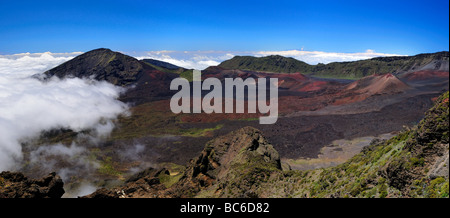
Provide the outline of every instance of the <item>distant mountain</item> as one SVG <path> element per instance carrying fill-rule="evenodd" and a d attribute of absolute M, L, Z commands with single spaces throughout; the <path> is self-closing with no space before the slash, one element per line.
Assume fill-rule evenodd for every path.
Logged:
<path fill-rule="evenodd" d="M 153 59 L 143 59 L 142 61 L 144 62 L 155 66 L 164 68 L 170 70 L 177 70 L 181 68 L 181 67 L 165 62 Z"/>
<path fill-rule="evenodd" d="M 173 91 L 169 90 L 171 80 L 184 74 L 187 70 L 165 62 L 153 60 L 140 61 L 130 56 L 104 48 L 100 48 L 82 54 L 54 68 L 43 73 L 48 78 L 54 76 L 61 78 L 69 77 L 88 78 L 92 78 L 100 81 L 104 80 L 118 86 L 122 86 L 130 88 L 125 94 L 121 96 L 120 100 L 137 104 L 140 104 L 155 100 L 166 99 L 173 95 Z"/>
<path fill-rule="evenodd" d="M 313 68 L 313 66 L 301 61 L 295 59 L 290 57 L 285 57 L 278 55 L 273 55 L 264 57 L 242 56 L 236 56 L 229 60 L 226 60 L 217 66 L 226 69 L 235 69 L 257 71 L 269 72 L 280 73 L 294 73 L 299 72 L 303 73 L 310 72 Z"/>
<path fill-rule="evenodd" d="M 395 75 L 400 75 L 404 73 L 424 70 L 443 71 L 449 71 L 449 51 L 444 51 L 435 53 L 423 54 L 412 56 L 384 57 L 379 57 L 366 60 L 347 62 L 336 62 L 325 64 L 310 65 L 302 61 L 292 58 L 275 55 L 263 57 L 236 56 L 229 60 L 223 62 L 217 66 L 226 69 L 234 69 L 269 72 L 282 73 L 294 73 L 299 72 L 303 74 L 310 74 L 315 76 L 324 77 L 344 78 L 355 79 L 361 78 L 373 74 L 380 74 L 391 73 Z"/>
<path fill-rule="evenodd" d="M 192 74 L 193 70 L 192 69 L 188 69 L 181 67 L 162 61 L 151 59 L 144 59 L 140 61 L 150 66 L 163 72 L 174 73 L 178 74 L 181 76 L 179 77 L 185 78 L 189 81 L 192 81 Z"/>
<path fill-rule="evenodd" d="M 73 59 L 43 73 L 49 77 L 54 76 L 61 78 L 68 76 L 79 77 L 79 78 L 86 77 L 92 77 L 98 80 L 105 80 L 115 85 L 124 86 L 130 85 L 138 81 L 138 79 L 142 76 L 144 68 L 141 62 L 134 58 L 118 52 L 114 52 L 108 49 L 100 48 L 85 53 L 74 58 Z"/>

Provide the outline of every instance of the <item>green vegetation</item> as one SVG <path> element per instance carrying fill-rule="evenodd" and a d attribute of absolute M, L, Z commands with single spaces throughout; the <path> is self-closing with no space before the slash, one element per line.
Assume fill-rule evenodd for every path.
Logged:
<path fill-rule="evenodd" d="M 373 74 L 379 74 L 390 73 L 394 74 L 408 70 L 415 66 L 423 66 L 434 60 L 449 60 L 449 52 L 437 52 L 439 53 L 424 54 L 408 57 L 382 57 L 365 60 L 349 62 L 336 62 L 325 64 L 310 65 L 304 62 L 291 58 L 284 57 L 277 55 L 263 57 L 241 56 L 236 56 L 229 60 L 223 62 L 218 66 L 227 69 L 235 69 L 270 72 L 281 73 L 294 73 L 299 72 L 303 74 L 307 74 L 325 78 L 358 79 Z"/>
<path fill-rule="evenodd" d="M 165 174 L 163 173 L 159 174 L 158 178 L 159 178 L 161 183 L 167 188 L 169 188 L 176 183 L 181 179 L 186 168 L 186 166 L 180 165 L 173 163 L 168 162 L 164 163 L 160 163 L 159 165 L 159 168 L 163 168 L 167 169 L 170 173 L 170 175 Z"/>
<path fill-rule="evenodd" d="M 182 173 L 177 173 L 179 174 L 173 175 L 160 174 L 158 178 L 160 179 L 161 184 L 163 184 L 166 188 L 170 188 L 173 185 L 178 182 L 183 175 Z"/>
<path fill-rule="evenodd" d="M 110 63 L 112 61 L 116 58 L 116 54 L 113 54 L 109 59 L 107 62 L 108 63 Z"/>
<path fill-rule="evenodd" d="M 276 55 L 272 56 L 263 57 L 243 56 L 236 56 L 229 60 L 225 61 L 217 66 L 227 69 L 234 69 L 249 70 L 269 72 L 282 73 L 291 73 L 311 71 L 312 70 L 312 66 L 304 62 L 291 58 Z"/>
<path fill-rule="evenodd" d="M 100 167 L 98 170 L 98 172 L 104 174 L 112 176 L 117 176 L 121 175 L 121 172 L 120 172 L 114 167 L 115 163 L 113 162 L 111 157 L 106 157 L 101 163 Z"/>
<path fill-rule="evenodd" d="M 111 136 L 113 140 L 122 139 L 130 139 L 144 136 L 153 135 L 176 134 L 178 131 L 178 127 L 175 125 L 177 121 L 176 115 L 170 111 L 165 110 L 160 107 L 157 102 L 153 102 L 144 104 L 131 108 L 131 116 L 119 116 L 117 123 L 121 126 L 112 132 Z"/>
<path fill-rule="evenodd" d="M 193 80 L 193 70 L 186 70 L 182 71 L 180 74 L 179 72 L 180 77 L 187 79 L 190 82 L 194 81 Z"/>
<path fill-rule="evenodd" d="M 170 174 L 173 175 L 177 174 L 184 171 L 186 168 L 186 166 L 173 163 L 169 162 L 166 162 L 158 164 L 159 168 L 164 168 L 168 170 L 169 170 Z"/>
<path fill-rule="evenodd" d="M 261 118 L 257 117 L 252 117 L 248 118 L 243 118 L 237 120 L 244 121 L 257 121 Z"/>
<path fill-rule="evenodd" d="M 182 136 L 197 137 L 205 136 L 214 131 L 217 130 L 221 129 L 223 126 L 224 125 L 220 124 L 212 128 L 206 128 L 202 129 L 198 128 L 184 129 L 180 130 L 180 132 Z"/>
<path fill-rule="evenodd" d="M 114 130 L 111 135 L 112 139 L 116 140 L 119 139 L 128 139 L 137 138 L 145 136 L 154 136 L 173 135 L 193 137 L 200 137 L 205 136 L 216 130 L 221 129 L 224 125 L 216 125 L 215 127 L 207 128 L 194 128 L 184 129 L 179 126 L 181 122 L 178 115 L 166 110 L 165 102 L 152 102 L 136 106 L 131 109 L 131 116 L 123 116 L 119 117 L 117 122 L 120 127 Z"/>
<path fill-rule="evenodd" d="M 289 183 L 279 182 L 285 185 L 289 184 L 297 187 L 292 194 L 293 196 L 326 197 L 378 197 L 382 198 L 390 196 L 429 197 L 448 197 L 448 178 L 440 177 L 432 180 L 425 174 L 431 166 L 425 164 L 436 159 L 436 155 L 448 149 L 448 131 L 449 117 L 448 101 L 449 93 L 445 92 L 437 101 L 434 107 L 427 112 L 425 117 L 417 127 L 403 132 L 385 142 L 367 147 L 360 153 L 345 163 L 333 168 L 311 171 L 307 174 L 312 177 L 317 179 L 305 181 L 305 176 L 299 177 L 288 176 L 289 172 L 283 172 L 283 176 L 292 181 Z"/>

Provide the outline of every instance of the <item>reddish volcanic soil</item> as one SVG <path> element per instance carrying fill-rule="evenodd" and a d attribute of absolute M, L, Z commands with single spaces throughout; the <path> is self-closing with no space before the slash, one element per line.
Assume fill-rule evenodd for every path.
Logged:
<path fill-rule="evenodd" d="M 385 74 L 383 75 L 374 75 L 363 78 L 352 83 L 348 85 L 345 89 L 346 90 L 353 92 L 356 94 L 365 94 L 369 95 L 380 94 L 394 94 L 408 90 L 410 87 L 406 84 L 398 79 L 398 78 L 391 74 Z"/>
<path fill-rule="evenodd" d="M 373 75 L 365 77 L 350 84 L 346 86 L 344 90 L 342 90 L 340 94 L 336 95 L 333 105 L 339 105 L 358 102 L 366 99 L 371 96 L 378 95 L 392 95 L 404 92 L 412 88 L 411 87 L 398 79 L 398 78 L 391 74 L 387 74 L 383 75 Z"/>
<path fill-rule="evenodd" d="M 408 73 L 401 76 L 400 78 L 407 81 L 420 81 L 436 79 L 447 79 L 448 81 L 449 76 L 449 72 L 447 71 L 439 71 L 423 70 L 425 71 L 420 71 Z"/>
<path fill-rule="evenodd" d="M 306 85 L 300 89 L 299 90 L 299 91 L 304 92 L 317 91 L 325 88 L 328 83 L 324 81 L 314 81 L 316 82 L 312 82 Z"/>
<path fill-rule="evenodd" d="M 402 130 L 404 125 L 412 125 L 423 117 L 423 113 L 432 105 L 432 98 L 442 93 L 441 87 L 430 88 L 435 83 L 429 82 L 426 91 L 413 87 L 391 74 L 377 75 L 372 75 L 350 83 L 341 83 L 334 81 L 326 81 L 305 76 L 299 73 L 286 75 L 275 74 L 271 77 L 279 78 L 280 83 L 279 98 L 279 105 L 280 117 L 275 125 L 258 125 L 259 114 L 225 114 L 198 115 L 187 114 L 182 116 L 186 126 L 195 126 L 197 122 L 208 122 L 225 124 L 222 129 L 215 131 L 216 135 L 224 134 L 240 126 L 251 125 L 262 130 L 285 158 L 315 157 L 322 147 L 333 140 L 344 138 L 351 139 L 357 137 L 370 136 Z M 321 113 L 313 114 L 321 111 L 331 106 L 336 110 L 340 107 L 346 106 L 346 113 L 331 115 Z M 265 77 L 269 74 L 245 72 L 246 76 Z M 284 116 L 294 114 L 301 111 L 310 112 L 312 115 Z M 251 121 L 242 120 L 247 118 L 255 118 Z M 435 75 L 439 76 L 444 74 L 440 73 Z"/>
<path fill-rule="evenodd" d="M 330 144 L 335 140 L 342 139 L 350 139 L 367 136 L 373 136 L 402 130 L 405 125 L 412 126 L 423 117 L 424 112 L 432 106 L 431 98 L 436 95 L 430 94 L 407 98 L 400 102 L 385 107 L 380 111 L 375 111 L 364 113 L 336 115 L 317 115 L 286 117 L 280 117 L 276 123 L 272 125 L 260 125 L 258 119 L 250 120 L 240 120 L 226 119 L 225 115 L 218 120 L 211 119 L 216 115 L 204 115 L 203 120 L 200 115 L 182 115 L 183 119 L 189 117 L 189 122 L 184 122 L 178 125 L 181 129 L 200 128 L 211 128 L 220 124 L 224 127 L 213 132 L 213 134 L 206 137 L 177 137 L 177 141 L 171 138 L 158 137 L 158 143 L 155 143 L 155 137 L 149 137 L 141 139 L 133 139 L 134 143 L 138 142 L 146 145 L 149 150 L 146 156 L 156 158 L 155 154 L 157 153 L 157 159 L 152 159 L 158 162 L 174 162 L 180 164 L 184 164 L 192 158 L 203 149 L 205 142 L 217 136 L 226 134 L 238 128 L 246 126 L 253 126 L 261 130 L 264 134 L 275 147 L 282 157 L 295 159 L 300 158 L 316 158 L 319 153 L 321 148 Z M 160 143 L 163 143 L 165 149 L 161 150 Z M 233 118 L 238 115 L 228 115 L 228 118 Z M 181 145 L 174 142 L 182 140 Z"/>
<path fill-rule="evenodd" d="M 129 103 L 133 105 L 137 105 L 142 104 L 148 102 L 166 99 L 171 98 L 176 92 L 170 90 L 170 85 L 171 81 L 180 75 L 173 73 L 167 73 L 156 70 L 151 67 L 147 65 L 143 65 L 144 69 L 144 72 L 140 78 L 138 78 L 138 82 L 133 87 L 129 88 L 125 95 L 122 95 L 119 100 Z"/>
<path fill-rule="evenodd" d="M 275 74 L 248 72 L 237 70 L 225 70 L 226 76 L 233 76 L 240 75 L 246 78 L 251 77 L 255 78 L 272 76 L 279 79 L 280 88 L 279 91 L 279 113 L 281 116 L 304 111 L 317 111 L 330 106 L 344 106 L 362 102 L 367 100 L 374 101 L 376 96 L 397 96 L 404 93 L 417 92 L 416 94 L 420 94 L 420 90 L 415 89 L 391 74 L 377 75 L 372 75 L 353 82 L 349 84 L 332 81 L 327 81 L 308 77 L 299 73 L 291 74 Z M 193 122 L 193 123 L 200 122 L 210 123 L 217 122 L 224 120 L 237 120 L 254 119 L 262 116 L 259 113 L 255 114 L 244 113 L 240 114 L 235 113 L 231 114 L 227 114 L 223 113 L 219 114 L 214 113 L 210 114 L 200 113 L 202 114 L 182 114 L 181 120 L 188 123 Z M 384 104 L 388 105 L 396 102 L 380 100 L 377 108 L 382 108 Z M 224 74 L 219 74 L 218 78 L 224 79 Z M 206 74 L 205 77 L 211 77 L 215 74 Z M 223 101 L 223 107 L 226 105 Z"/>
<path fill-rule="evenodd" d="M 449 83 L 444 73 L 435 73 L 431 74 L 420 72 L 403 76 L 401 80 L 392 74 L 380 75 L 372 75 L 350 83 L 337 80 L 328 80 L 309 77 L 300 73 L 290 74 L 273 74 L 236 70 L 225 70 L 215 67 L 202 72 L 203 78 L 214 77 L 221 79 L 233 77 L 249 78 L 274 77 L 279 79 L 279 118 L 275 125 L 260 125 L 258 119 L 262 114 L 224 114 L 179 114 L 176 119 L 167 120 L 169 126 L 172 121 L 182 130 L 193 129 L 213 128 L 220 125 L 221 127 L 210 134 L 198 137 L 175 136 L 134 138 L 130 143 L 126 140 L 114 146 L 125 146 L 131 143 L 140 143 L 146 145 L 146 156 L 149 161 L 184 164 L 196 155 L 203 149 L 205 142 L 217 136 L 226 134 L 238 128 L 250 125 L 262 130 L 283 158 L 288 158 L 317 157 L 321 148 L 330 144 L 334 140 L 378 135 L 402 130 L 405 125 L 412 126 L 423 117 L 424 112 L 432 106 L 432 98 L 440 95 L 449 86 L 436 85 L 436 81 Z M 425 78 L 422 74 L 439 80 L 427 80 L 420 86 L 412 86 L 408 82 L 408 78 Z M 155 102 L 159 110 L 166 110 L 170 112 L 169 103 L 171 99 L 167 99 Z"/>

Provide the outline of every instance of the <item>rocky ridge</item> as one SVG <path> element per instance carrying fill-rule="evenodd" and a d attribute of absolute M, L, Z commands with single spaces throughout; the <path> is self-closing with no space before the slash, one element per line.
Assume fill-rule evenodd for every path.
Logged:
<path fill-rule="evenodd" d="M 23 175 L 22 173 L 5 171 L 0 173 L 0 198 L 60 198 L 65 192 L 63 188 L 64 183 L 60 177 L 54 173 L 50 173 L 49 175 L 44 177 L 40 179 L 30 179 Z"/>

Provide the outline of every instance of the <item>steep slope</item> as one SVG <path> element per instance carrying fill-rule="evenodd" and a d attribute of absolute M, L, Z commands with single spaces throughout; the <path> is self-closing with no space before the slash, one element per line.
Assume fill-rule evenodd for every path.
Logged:
<path fill-rule="evenodd" d="M 436 80 L 437 82 L 441 82 L 444 80 L 448 80 L 449 78 L 449 72 L 447 71 L 424 70 L 423 70 L 412 72 L 411 72 L 403 74 L 400 78 L 405 80 L 409 82 L 422 82 L 432 80 Z"/>
<path fill-rule="evenodd" d="M 429 110 L 424 118 L 417 127 L 404 131 L 388 141 L 374 142 L 353 158 L 345 163 L 333 168 L 302 172 L 298 171 L 285 172 L 272 177 L 268 183 L 261 186 L 261 196 L 282 197 L 290 196 L 295 197 L 449 197 L 449 170 L 448 166 L 449 146 L 449 102 L 449 93 L 447 92 L 436 101 L 435 106 Z"/>
<path fill-rule="evenodd" d="M 183 68 L 166 62 L 153 59 L 143 59 L 142 61 L 146 63 L 150 64 L 154 66 L 164 68 L 170 70 L 177 70 L 181 68 Z"/>
<path fill-rule="evenodd" d="M 229 69 L 236 69 L 258 71 L 282 73 L 293 73 L 297 72 L 319 76 L 339 78 L 348 78 L 355 79 L 374 74 L 380 74 L 391 73 L 395 75 L 399 75 L 404 73 L 424 70 L 443 71 L 449 71 L 449 51 L 441 52 L 402 57 L 381 57 L 358 61 L 346 62 L 335 62 L 327 64 L 310 65 L 296 59 L 279 56 L 256 57 L 242 56 L 236 56 L 229 60 L 222 62 L 218 67 Z"/>
<path fill-rule="evenodd" d="M 201 191 L 200 195 L 208 195 L 212 193 L 219 196 L 226 197 L 255 197 L 254 189 L 263 181 L 269 178 L 272 171 L 281 171 L 281 166 L 279 154 L 261 133 L 260 131 L 252 127 L 246 127 L 217 138 L 207 143 L 204 149 L 198 157 L 192 161 L 178 183 L 168 192 L 175 197 L 192 197 L 197 195 Z"/>
<path fill-rule="evenodd" d="M 54 76 L 61 78 L 67 77 L 90 78 L 95 79 L 100 81 L 104 80 L 118 86 L 124 86 L 128 88 L 126 92 L 119 99 L 125 102 L 130 102 L 134 104 L 141 104 L 152 101 L 169 98 L 175 93 L 169 89 L 171 80 L 179 76 L 178 73 L 163 67 L 160 67 L 140 61 L 134 58 L 108 49 L 101 48 L 87 52 L 72 59 L 44 73 L 47 78 Z M 165 66 L 169 66 L 169 64 L 160 62 L 158 65 Z"/>
<path fill-rule="evenodd" d="M 115 85 L 124 86 L 130 85 L 134 83 L 142 76 L 143 68 L 142 64 L 134 58 L 117 52 L 114 52 L 108 49 L 101 48 L 90 51 L 78 56 L 73 59 L 43 73 L 49 77 L 54 76 L 61 78 L 68 76 L 79 77 L 79 78 L 88 77 L 100 80 L 105 80 Z"/>
<path fill-rule="evenodd" d="M 160 71 L 168 73 L 172 73 L 179 74 L 179 76 L 188 80 L 188 81 L 192 81 L 192 75 L 193 71 L 192 69 L 188 69 L 181 67 L 162 61 L 151 59 L 142 59 L 141 62 L 154 68 Z"/>

